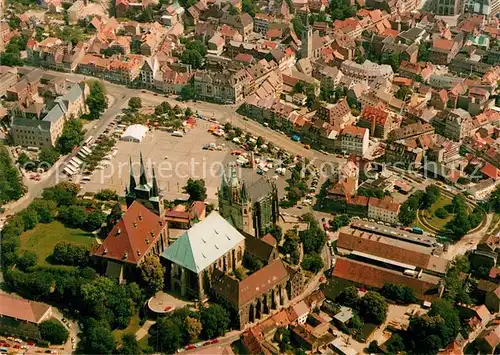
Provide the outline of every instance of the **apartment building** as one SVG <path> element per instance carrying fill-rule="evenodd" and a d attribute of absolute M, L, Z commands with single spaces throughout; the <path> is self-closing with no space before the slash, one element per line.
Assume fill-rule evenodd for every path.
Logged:
<path fill-rule="evenodd" d="M 457 55 L 462 47 L 463 43 L 463 34 L 459 33 L 452 39 L 438 38 L 434 38 L 429 58 L 432 63 L 440 65 L 446 65 L 450 63 L 453 58 Z"/>
<path fill-rule="evenodd" d="M 473 125 L 473 121 L 470 114 L 464 110 L 459 108 L 457 109 L 441 111 L 431 120 L 431 124 L 436 128 L 436 131 L 445 137 L 458 142 L 468 135 L 472 134 Z"/>
<path fill-rule="evenodd" d="M 373 219 L 396 225 L 399 221 L 398 216 L 400 208 L 400 204 L 393 201 L 392 197 L 386 196 L 382 199 L 371 197 L 368 202 L 368 218 Z"/>
<path fill-rule="evenodd" d="M 380 65 L 367 60 L 363 64 L 359 64 L 351 60 L 347 60 L 342 62 L 340 69 L 343 75 L 341 82 L 358 83 L 363 81 L 367 81 L 370 88 L 376 81 L 380 81 L 382 79 L 387 79 L 392 81 L 394 73 L 390 65 Z"/>
<path fill-rule="evenodd" d="M 340 150 L 346 153 L 354 153 L 358 155 L 363 156 L 368 149 L 369 141 L 369 133 L 368 129 L 360 127 L 352 126 L 347 126 L 341 131 L 340 136 Z"/>
<path fill-rule="evenodd" d="M 234 104 L 242 102 L 245 98 L 251 94 L 250 88 L 254 87 L 251 77 L 246 70 L 242 69 L 235 73 L 230 73 L 226 71 L 217 73 L 213 72 L 199 72 L 194 75 L 194 88 L 197 96 L 205 100 L 223 103 Z"/>
<path fill-rule="evenodd" d="M 324 121 L 325 121 L 334 126 L 343 128 L 344 125 L 352 119 L 351 110 L 345 98 L 334 104 L 326 103 L 322 103 L 318 109 L 317 109 L 315 117 Z"/>
<path fill-rule="evenodd" d="M 365 105 L 361 113 L 361 116 L 358 122 L 358 126 L 366 128 L 370 130 L 370 136 L 386 139 L 390 131 L 391 131 L 395 128 L 393 122 L 394 121 L 392 115 L 386 110 L 378 106 Z"/>
<path fill-rule="evenodd" d="M 15 117 L 12 122 L 11 129 L 11 134 L 16 145 L 38 147 L 53 147 L 61 134 L 66 120 L 79 117 L 83 114 L 87 112 L 87 109 L 85 101 L 89 91 L 88 87 L 85 83 L 76 84 L 64 95 L 57 98 L 48 112 L 42 120 L 23 118 L 25 117 Z"/>
<path fill-rule="evenodd" d="M 491 178 L 490 178 L 479 183 L 468 189 L 467 192 L 475 199 L 479 201 L 484 200 L 486 200 L 497 187 L 500 182 L 500 180 L 495 180 Z"/>
<path fill-rule="evenodd" d="M 274 18 L 271 16 L 267 14 L 263 13 L 257 13 L 254 18 L 253 21 L 253 30 L 255 33 L 259 33 L 263 35 L 265 35 L 269 29 L 270 25 L 274 22 Z"/>

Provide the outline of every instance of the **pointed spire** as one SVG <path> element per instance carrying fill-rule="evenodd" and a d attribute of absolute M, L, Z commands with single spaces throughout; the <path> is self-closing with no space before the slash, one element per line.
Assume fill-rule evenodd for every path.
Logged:
<path fill-rule="evenodd" d="M 226 170 L 223 166 L 222 168 L 221 185 L 221 189 L 223 189 L 227 187 L 227 185 Z"/>
<path fill-rule="evenodd" d="M 248 196 L 247 189 L 245 181 L 243 181 L 241 191 L 241 201 L 244 202 L 248 202 Z"/>
<path fill-rule="evenodd" d="M 147 180 L 145 169 L 144 165 L 143 160 L 142 152 L 140 152 L 140 183 L 141 185 L 145 185 L 148 183 Z"/>
<path fill-rule="evenodd" d="M 153 173 L 152 190 L 152 196 L 154 197 L 159 196 L 159 188 L 156 177 L 154 167 L 153 168 Z"/>
<path fill-rule="evenodd" d="M 136 187 L 136 181 L 134 175 L 133 167 L 131 157 L 129 157 L 130 161 L 129 160 L 130 168 L 130 179 L 128 191 L 127 193 L 133 193 Z"/>

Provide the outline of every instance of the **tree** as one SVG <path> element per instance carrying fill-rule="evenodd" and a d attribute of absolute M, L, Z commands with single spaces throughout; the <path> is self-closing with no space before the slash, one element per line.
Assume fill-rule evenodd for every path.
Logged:
<path fill-rule="evenodd" d="M 312 254 L 310 255 L 305 255 L 302 263 L 302 267 L 306 270 L 308 270 L 314 273 L 316 273 L 320 271 L 324 267 L 324 263 L 322 257 L 318 254 Z"/>
<path fill-rule="evenodd" d="M 207 197 L 205 183 L 206 182 L 202 179 L 195 180 L 190 178 L 189 178 L 186 185 L 183 188 L 185 194 L 186 192 L 189 196 L 189 200 L 192 201 L 204 201 Z"/>
<path fill-rule="evenodd" d="M 194 69 L 196 69 L 201 68 L 201 67 L 203 63 L 203 56 L 198 52 L 199 51 L 186 49 L 182 54 L 180 60 L 181 58 L 182 63 L 191 65 Z"/>
<path fill-rule="evenodd" d="M 70 227 L 77 228 L 81 228 L 86 221 L 87 217 L 87 211 L 82 207 L 73 205 L 66 207 L 61 207 L 59 210 L 59 219 L 66 225 Z"/>
<path fill-rule="evenodd" d="M 54 247 L 52 255 L 52 262 L 56 264 L 68 265 L 77 266 L 83 266 L 88 263 L 89 255 L 89 250 L 87 246 L 77 244 L 64 241 L 59 241 Z"/>
<path fill-rule="evenodd" d="M 17 266 L 22 270 L 25 271 L 32 267 L 36 265 L 37 261 L 37 254 L 31 251 L 26 251 L 18 258 L 17 262 Z"/>
<path fill-rule="evenodd" d="M 0 143 L 0 206 L 12 200 L 17 200 L 22 196 L 24 192 L 21 178 L 18 169 L 14 165 L 8 152 L 3 143 Z"/>
<path fill-rule="evenodd" d="M 124 334 L 122 337 L 122 345 L 120 349 L 119 348 L 119 353 L 125 355 L 132 355 L 143 354 L 142 350 L 137 341 L 135 334 Z"/>
<path fill-rule="evenodd" d="M 74 184 L 69 182 L 62 182 L 50 188 L 43 189 L 42 196 L 44 200 L 51 200 L 56 202 L 57 206 L 68 206 L 76 204 L 76 197 L 79 191 L 79 185 Z"/>
<path fill-rule="evenodd" d="M 403 285 L 398 285 L 389 283 L 385 283 L 381 290 L 381 294 L 387 298 L 395 301 L 402 304 L 408 304 L 417 302 L 417 298 L 415 297 L 413 289 L 407 286 Z"/>
<path fill-rule="evenodd" d="M 297 264 L 299 261 L 299 245 L 298 241 L 296 237 L 290 237 L 286 238 L 283 244 L 282 250 L 283 254 L 288 255 L 290 255 L 290 260 L 293 264 Z"/>
<path fill-rule="evenodd" d="M 413 93 L 412 91 L 409 87 L 405 86 L 401 86 L 395 94 L 395 97 L 403 101 L 408 101 Z"/>
<path fill-rule="evenodd" d="M 247 13 L 254 18 L 257 11 L 257 7 L 253 0 L 243 0 L 242 3 L 242 8 L 244 13 Z"/>
<path fill-rule="evenodd" d="M 79 344 L 79 349 L 81 353 L 88 354 L 111 354 L 113 349 L 115 345 L 114 339 L 109 327 L 101 323 L 91 326 L 84 332 L 82 334 L 81 340 Z"/>
<path fill-rule="evenodd" d="M 214 304 L 202 309 L 200 315 L 201 321 L 203 328 L 202 332 L 206 339 L 210 339 L 216 337 L 223 336 L 228 329 L 229 325 L 229 314 L 227 310 L 218 304 Z"/>
<path fill-rule="evenodd" d="M 63 344 L 67 341 L 69 334 L 67 330 L 58 320 L 54 319 L 50 319 L 41 323 L 39 327 L 41 338 L 55 345 Z"/>
<path fill-rule="evenodd" d="M 118 195 L 115 190 L 107 189 L 103 189 L 101 190 L 95 194 L 95 198 L 96 198 L 102 201 L 118 201 Z"/>
<path fill-rule="evenodd" d="M 0 64 L 8 66 L 23 66 L 24 63 L 20 56 L 21 51 L 25 50 L 25 45 L 23 46 L 21 42 L 20 37 L 14 35 L 10 40 L 6 47 L 4 52 L 0 54 Z"/>
<path fill-rule="evenodd" d="M 425 193 L 423 197 L 423 206 L 426 208 L 430 208 L 433 204 L 439 200 L 441 193 L 440 195 L 440 190 L 437 186 L 433 184 L 426 187 Z"/>
<path fill-rule="evenodd" d="M 141 98 L 137 97 L 131 97 L 129 100 L 128 105 L 131 110 L 136 111 L 142 107 L 142 102 Z"/>
<path fill-rule="evenodd" d="M 85 221 L 83 225 L 84 229 L 88 231 L 94 231 L 100 228 L 103 224 L 105 220 L 105 216 L 101 211 L 95 210 L 97 211 L 90 212 L 86 217 Z"/>
<path fill-rule="evenodd" d="M 94 120 L 99 118 L 102 113 L 107 109 L 108 104 L 108 100 L 106 96 L 106 90 L 103 83 L 97 80 L 92 80 L 88 82 L 90 89 L 90 91 L 86 101 L 89 109 L 89 115 L 88 113 L 89 118 Z"/>
<path fill-rule="evenodd" d="M 83 126 L 82 122 L 78 119 L 70 119 L 65 122 L 63 130 L 61 135 L 58 139 L 56 144 L 57 148 L 61 154 L 67 154 L 71 152 L 73 148 L 79 145 L 83 141 L 84 137 Z"/>
<path fill-rule="evenodd" d="M 28 164 L 32 166 L 33 164 L 33 162 L 29 156 L 24 152 L 22 152 L 18 157 L 17 161 L 16 162 L 23 168 L 27 170 L 30 170 Z"/>
<path fill-rule="evenodd" d="M 140 267 L 141 269 L 141 276 L 142 280 L 149 288 L 155 292 L 164 288 L 164 281 L 165 269 L 162 265 L 158 256 L 154 255 L 145 257 L 143 262 Z"/>
<path fill-rule="evenodd" d="M 60 155 L 60 154 L 56 149 L 52 148 L 42 148 L 38 156 L 38 166 L 40 166 L 46 169 L 47 169 L 56 163 Z"/>
<path fill-rule="evenodd" d="M 158 346 L 158 350 L 163 353 L 170 354 L 174 354 L 181 346 L 182 335 L 181 331 L 180 326 L 175 320 L 170 317 L 162 317 L 157 321 L 156 326 L 156 332 L 155 336 Z"/>
<path fill-rule="evenodd" d="M 340 304 L 353 308 L 357 308 L 358 304 L 359 304 L 360 298 L 358 295 L 357 289 L 353 286 L 348 286 L 342 290 L 340 294 L 336 297 L 335 301 Z"/>
<path fill-rule="evenodd" d="M 327 239 L 326 234 L 315 218 L 312 214 L 306 214 L 302 216 L 302 220 L 306 223 L 309 223 L 309 227 L 306 231 L 302 231 L 298 234 L 303 245 L 305 255 L 306 254 L 317 253 L 321 252 L 325 244 Z"/>
<path fill-rule="evenodd" d="M 342 227 L 346 226 L 350 224 L 350 217 L 347 215 L 340 215 L 335 217 L 334 218 L 330 223 L 329 223 L 333 231 L 336 231 Z"/>
<path fill-rule="evenodd" d="M 33 229 L 39 222 L 39 217 L 37 213 L 33 208 L 29 207 L 19 213 L 17 215 L 23 219 L 24 229 L 25 231 Z"/>
<path fill-rule="evenodd" d="M 363 297 L 359 303 L 359 310 L 361 315 L 366 322 L 373 323 L 378 325 L 383 323 L 386 319 L 388 307 L 387 303 L 383 297 L 379 293 L 368 291 Z"/>
<path fill-rule="evenodd" d="M 194 88 L 191 84 L 186 84 L 188 85 L 183 86 L 180 93 L 181 98 L 185 101 L 194 99 L 196 96 L 196 92 Z"/>
<path fill-rule="evenodd" d="M 202 330 L 202 324 L 200 320 L 198 318 L 187 316 L 185 319 L 184 324 L 187 332 L 189 336 L 189 342 L 191 343 L 197 341 Z"/>
<path fill-rule="evenodd" d="M 301 38 L 302 35 L 305 30 L 305 26 L 300 17 L 301 16 L 297 16 L 293 18 L 291 22 L 292 22 L 293 27 L 294 31 L 299 38 Z"/>
<path fill-rule="evenodd" d="M 448 217 L 449 215 L 448 211 L 444 208 L 443 207 L 439 208 L 434 212 L 435 216 L 441 219 L 444 219 Z"/>
<path fill-rule="evenodd" d="M 439 335 L 439 331 L 443 328 L 444 324 L 443 318 L 439 316 L 433 316 L 426 315 L 422 316 L 417 316 L 410 319 L 408 330 L 405 334 L 406 342 L 409 346 L 409 348 L 422 354 L 436 354 L 444 345 Z"/>
<path fill-rule="evenodd" d="M 386 347 L 389 352 L 396 354 L 405 349 L 405 345 L 404 344 L 403 339 L 400 335 L 395 333 L 391 337 L 386 343 Z"/>
<path fill-rule="evenodd" d="M 207 48 L 203 42 L 198 40 L 194 40 L 186 44 L 186 49 L 195 51 L 198 52 L 203 58 L 207 53 Z"/>
<path fill-rule="evenodd" d="M 427 62 L 429 59 L 430 47 L 430 43 L 422 41 L 419 46 L 418 53 L 418 61 L 421 62 Z"/>

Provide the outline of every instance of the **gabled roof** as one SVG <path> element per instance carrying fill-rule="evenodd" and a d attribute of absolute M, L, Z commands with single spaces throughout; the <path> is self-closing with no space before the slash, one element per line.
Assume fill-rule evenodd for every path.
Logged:
<path fill-rule="evenodd" d="M 13 318 L 20 320 L 29 322 L 34 323 L 39 323 L 47 312 L 51 307 L 49 305 L 16 297 L 2 293 L 0 295 L 0 315 Z"/>
<path fill-rule="evenodd" d="M 101 257 L 134 264 L 138 264 L 143 257 L 154 244 L 165 226 L 165 222 L 162 219 L 140 203 L 135 200 L 119 221 L 113 228 L 104 241 L 97 250 L 92 253 L 95 256 Z"/>
<path fill-rule="evenodd" d="M 172 262 L 188 269 L 198 274 L 225 254 L 234 248 L 245 239 L 243 235 L 236 230 L 231 224 L 214 211 L 202 221 L 196 224 L 191 228 L 183 233 L 177 240 L 164 251 L 162 257 Z"/>
<path fill-rule="evenodd" d="M 281 260 L 277 259 L 264 267 L 255 272 L 239 282 L 226 274 L 216 283 L 213 285 L 216 292 L 232 304 L 238 307 L 242 306 L 253 300 L 255 297 L 265 293 L 284 281 L 289 277 L 287 269 Z"/>

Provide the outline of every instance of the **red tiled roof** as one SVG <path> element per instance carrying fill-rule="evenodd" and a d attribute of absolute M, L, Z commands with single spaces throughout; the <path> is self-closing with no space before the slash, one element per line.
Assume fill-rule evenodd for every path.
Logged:
<path fill-rule="evenodd" d="M 272 246 L 276 246 L 277 245 L 277 241 L 276 240 L 271 234 L 267 233 L 263 238 L 262 236 L 262 241 L 263 241 Z"/>
<path fill-rule="evenodd" d="M 497 168 L 488 162 L 486 162 L 481 171 L 482 173 L 490 178 L 492 178 L 495 180 L 499 179 L 500 177 L 500 169 Z"/>
<path fill-rule="evenodd" d="M 158 216 L 138 202 L 133 202 L 129 209 L 125 213 L 117 224 L 113 228 L 104 241 L 92 255 L 112 259 L 134 264 L 138 264 L 143 257 L 154 244 L 160 236 L 160 232 L 165 228 L 166 223 Z"/>
<path fill-rule="evenodd" d="M 351 125 L 346 127 L 342 130 L 341 135 L 349 135 L 353 137 L 363 138 L 367 130 L 366 128 L 354 126 Z"/>
<path fill-rule="evenodd" d="M 375 123 L 384 126 L 386 123 L 389 116 L 388 112 L 377 107 L 371 106 L 366 104 L 362 111 L 361 116 L 362 118 L 371 122 L 375 121 Z"/>
<path fill-rule="evenodd" d="M 453 41 L 445 39 L 443 39 L 437 38 L 439 39 L 434 39 L 433 44 L 433 48 L 439 49 L 445 51 L 449 51 L 452 49 L 453 45 Z"/>
<path fill-rule="evenodd" d="M 39 323 L 47 312 L 51 307 L 49 305 L 16 297 L 4 293 L 0 293 L 0 315 L 16 319 L 33 323 Z"/>
<path fill-rule="evenodd" d="M 397 273 L 357 261 L 341 257 L 338 257 L 332 275 L 334 277 L 351 281 L 360 284 L 376 288 L 382 288 L 387 283 L 405 285 L 413 289 L 418 299 L 432 299 L 438 296 L 433 292 L 438 286 L 420 279 L 408 277 L 401 273 Z"/>
<path fill-rule="evenodd" d="M 362 233 L 363 236 L 347 233 L 340 231 L 337 243 L 337 248 L 352 250 L 369 254 L 382 258 L 416 266 L 425 269 L 427 268 L 430 260 L 430 255 L 410 250 L 386 243 L 382 243 L 377 240 L 378 236 L 374 235 L 369 237 L 369 233 Z"/>

